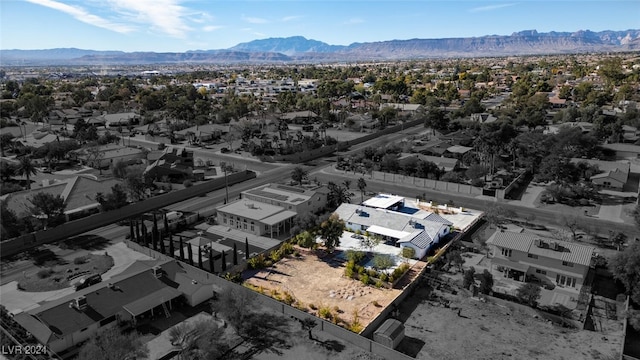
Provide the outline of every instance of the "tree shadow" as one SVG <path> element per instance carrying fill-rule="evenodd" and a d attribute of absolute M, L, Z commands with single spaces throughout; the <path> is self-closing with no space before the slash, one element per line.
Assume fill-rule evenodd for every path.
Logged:
<path fill-rule="evenodd" d="M 325 340 L 327 341 L 316 340 L 317 345 L 318 344 L 327 350 L 335 352 L 341 352 L 346 348 L 344 344 L 336 340 Z"/>
<path fill-rule="evenodd" d="M 109 240 L 103 237 L 95 235 L 81 235 L 65 240 L 59 244 L 61 248 L 76 250 L 78 249 L 93 250 L 100 250 L 104 249 L 108 246 Z"/>
<path fill-rule="evenodd" d="M 251 346 L 247 353 L 254 355 L 264 352 L 273 353 L 277 355 L 282 355 L 284 349 L 288 349 L 292 347 L 290 340 L 290 333 L 289 329 L 290 325 L 288 319 L 277 315 L 265 313 L 252 313 L 245 318 L 239 331 L 239 335 L 248 342 Z"/>

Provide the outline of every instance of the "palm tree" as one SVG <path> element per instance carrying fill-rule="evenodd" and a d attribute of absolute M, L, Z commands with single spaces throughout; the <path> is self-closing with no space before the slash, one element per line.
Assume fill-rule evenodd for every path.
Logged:
<path fill-rule="evenodd" d="M 25 176 L 27 181 L 27 188 L 30 189 L 30 179 L 31 175 L 37 175 L 37 169 L 30 156 L 24 156 L 20 158 L 19 165 L 17 169 L 16 173 L 21 176 Z"/>
<path fill-rule="evenodd" d="M 360 177 L 357 182 L 357 186 L 361 193 L 361 202 L 365 201 L 363 200 L 365 189 L 366 191 L 367 184 L 364 178 L 362 177 Z"/>

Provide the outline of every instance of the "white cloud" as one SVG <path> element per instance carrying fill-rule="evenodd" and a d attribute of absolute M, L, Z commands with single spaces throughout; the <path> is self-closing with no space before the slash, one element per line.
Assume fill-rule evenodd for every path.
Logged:
<path fill-rule="evenodd" d="M 209 32 L 211 32 L 223 28 L 223 26 L 209 25 L 202 27 L 202 31 Z"/>
<path fill-rule="evenodd" d="M 286 16 L 281 19 L 282 22 L 287 22 L 297 20 L 303 18 L 303 16 Z"/>
<path fill-rule="evenodd" d="M 57 10 L 72 16 L 77 20 L 91 25 L 121 33 L 128 33 L 134 31 L 135 27 L 125 24 L 114 22 L 96 15 L 90 13 L 83 8 L 82 7 L 74 6 L 51 0 L 25 0 L 28 2 Z"/>
<path fill-rule="evenodd" d="M 359 18 L 352 18 L 342 23 L 345 25 L 349 25 L 360 24 L 366 22 L 363 19 Z"/>
<path fill-rule="evenodd" d="M 269 22 L 268 20 L 262 18 L 254 17 L 248 17 L 244 15 L 242 15 L 242 19 L 246 22 L 253 24 L 265 24 Z"/>
<path fill-rule="evenodd" d="M 127 0 L 106 0 L 117 12 L 135 22 L 149 25 L 155 29 L 173 37 L 184 38 L 187 32 L 193 30 L 185 22 L 184 18 L 187 17 L 188 9 L 180 5 L 180 0 L 137 0 L 133 1 Z"/>
<path fill-rule="evenodd" d="M 470 12 L 483 12 L 501 9 L 503 8 L 510 7 L 515 5 L 514 3 L 511 3 L 507 4 L 500 4 L 484 6 L 473 8 L 468 11 Z"/>

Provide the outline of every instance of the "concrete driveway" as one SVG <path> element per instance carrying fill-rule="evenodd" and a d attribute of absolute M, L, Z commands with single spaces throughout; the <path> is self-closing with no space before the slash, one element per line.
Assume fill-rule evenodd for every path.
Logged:
<path fill-rule="evenodd" d="M 73 287 L 69 287 L 59 290 L 43 292 L 28 292 L 17 290 L 18 281 L 12 281 L 0 287 L 0 303 L 7 308 L 9 312 L 16 313 L 29 310 L 38 307 L 41 303 L 55 300 L 73 293 L 75 291 Z M 114 262 L 114 266 L 102 275 L 103 282 L 120 273 L 137 260 L 151 260 L 152 258 L 125 247 L 127 245 L 121 242 L 110 246 L 103 250 L 93 252 L 96 254 L 104 254 L 105 252 L 113 258 Z"/>

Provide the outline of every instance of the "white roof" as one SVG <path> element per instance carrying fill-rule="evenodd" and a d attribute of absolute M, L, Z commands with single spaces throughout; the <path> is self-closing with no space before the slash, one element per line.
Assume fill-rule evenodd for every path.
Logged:
<path fill-rule="evenodd" d="M 387 228 L 375 225 L 374 225 L 367 228 L 368 232 L 391 237 L 398 239 L 401 239 L 411 234 L 410 232 L 400 231 Z"/>
<path fill-rule="evenodd" d="M 404 197 L 400 196 L 393 195 L 387 194 L 379 194 L 363 202 L 363 205 L 370 207 L 386 209 L 395 204 L 404 201 Z"/>

